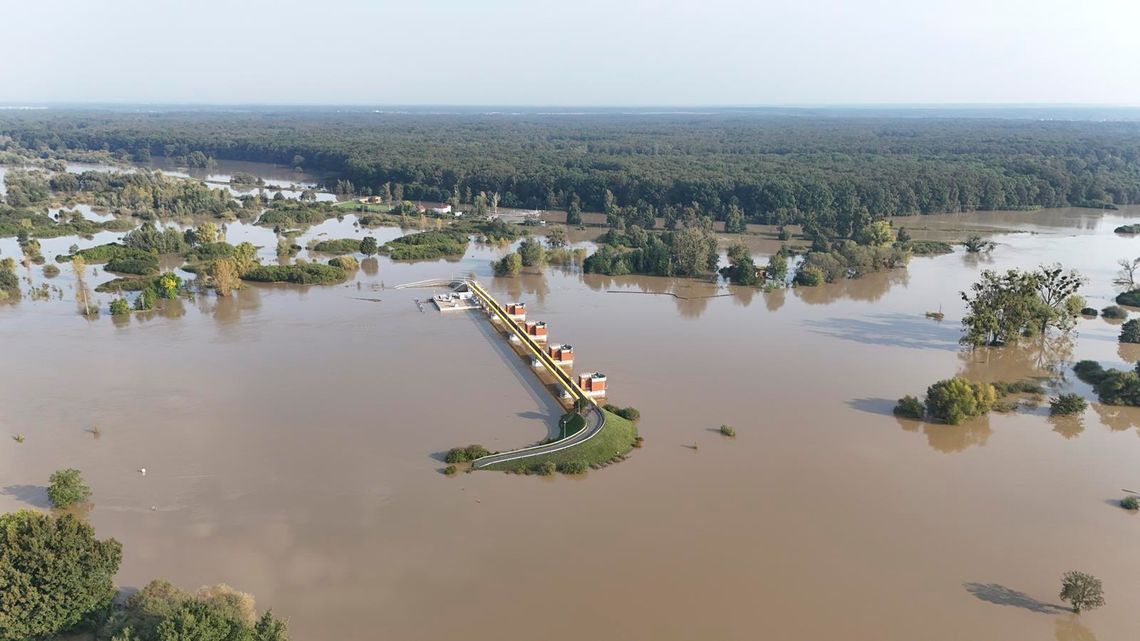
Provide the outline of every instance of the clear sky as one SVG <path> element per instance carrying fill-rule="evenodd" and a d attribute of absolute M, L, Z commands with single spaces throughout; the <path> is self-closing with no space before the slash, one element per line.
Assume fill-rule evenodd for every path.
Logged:
<path fill-rule="evenodd" d="M 50 102 L 517 105 L 738 105 L 954 103 L 1063 103 L 1140 105 L 1140 0 L 400 0 L 6 0 L 0 10 L 5 25 L 0 40 L 0 104 Z"/>

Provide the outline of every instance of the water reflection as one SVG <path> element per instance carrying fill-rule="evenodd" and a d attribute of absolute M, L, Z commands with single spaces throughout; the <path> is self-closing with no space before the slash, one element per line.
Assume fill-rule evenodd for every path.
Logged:
<path fill-rule="evenodd" d="M 1114 431 L 1125 431 L 1134 428 L 1140 428 L 1140 408 L 1109 405 L 1101 403 L 1091 403 L 1102 424 Z"/>
<path fill-rule="evenodd" d="M 795 287 L 792 292 L 805 303 L 811 305 L 827 305 L 843 299 L 867 302 L 876 302 L 897 285 L 906 286 L 909 282 L 909 272 L 905 269 L 894 269 L 865 275 L 859 278 L 847 279 L 814 287 Z"/>
<path fill-rule="evenodd" d="M 1047 419 L 1053 427 L 1053 431 L 1059 434 L 1066 439 L 1070 440 L 1080 435 L 1084 430 L 1084 424 L 1083 417 L 1079 415 L 1071 415 L 1069 416 L 1049 416 Z"/>
<path fill-rule="evenodd" d="M 1074 345 L 1072 336 L 1039 336 L 1001 347 L 983 347 L 961 350 L 959 357 L 962 362 L 959 375 L 969 379 L 989 382 L 998 381 L 1014 382 L 1026 378 L 1056 378 L 1066 381 Z"/>
<path fill-rule="evenodd" d="M 1071 614 L 1068 616 L 1056 619 L 1055 637 L 1056 641 L 1096 641 L 1095 635 L 1087 628 L 1080 623 L 1079 617 L 1075 614 Z"/>
<path fill-rule="evenodd" d="M 862 318 L 851 318 L 835 317 L 821 320 L 809 319 L 802 322 L 812 332 L 869 345 L 900 347 L 923 350 L 938 350 L 959 351 L 957 327 L 933 321 L 914 314 L 891 313 L 887 314 L 872 314 Z"/>

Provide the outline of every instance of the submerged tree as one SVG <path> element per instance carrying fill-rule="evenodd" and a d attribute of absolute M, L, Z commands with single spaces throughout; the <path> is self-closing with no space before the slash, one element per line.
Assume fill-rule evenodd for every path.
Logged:
<path fill-rule="evenodd" d="M 962 298 L 967 304 L 968 312 L 962 321 L 965 333 L 960 342 L 973 346 L 1006 344 L 1020 337 L 1042 334 L 1052 327 L 1066 334 L 1071 330 L 1084 302 L 1075 294 L 1084 281 L 1073 271 L 1065 273 L 1059 264 L 1029 272 L 1012 269 L 1002 274 L 989 270 L 982 272 L 980 281 L 971 286 L 971 291 L 961 293 Z"/>
<path fill-rule="evenodd" d="M 1078 571 L 1069 571 L 1063 576 L 1062 587 L 1059 597 L 1072 605 L 1074 612 L 1079 612 L 1103 606 L 1105 602 L 1101 580 L 1089 574 Z"/>

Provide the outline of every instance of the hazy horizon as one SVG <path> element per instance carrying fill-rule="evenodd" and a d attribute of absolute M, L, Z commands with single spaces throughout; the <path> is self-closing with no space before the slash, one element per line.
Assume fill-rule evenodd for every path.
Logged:
<path fill-rule="evenodd" d="M 806 0 L 795 3 L 736 0 L 680 1 L 664 9 L 649 0 L 583 0 L 571 6 L 547 1 L 491 0 L 479 3 L 439 0 L 407 3 L 331 0 L 320 5 L 299 0 L 233 2 L 160 3 L 126 0 L 110 4 L 46 0 L 7 7 L 9 30 L 0 45 L 0 54 L 12 62 L 0 74 L 0 105 L 77 103 L 312 106 L 317 105 L 612 106 L 641 107 L 987 105 L 1140 105 L 1139 41 L 1130 32 L 1140 16 L 1139 5 L 1109 0 L 1091 0 L 1081 4 L 1019 0 L 935 0 L 925 3 L 867 0 L 857 6 L 837 0 Z"/>

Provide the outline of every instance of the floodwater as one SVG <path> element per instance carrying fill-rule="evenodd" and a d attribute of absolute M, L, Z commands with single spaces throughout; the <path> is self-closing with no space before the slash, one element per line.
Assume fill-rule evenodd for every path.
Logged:
<path fill-rule="evenodd" d="M 208 294 L 123 322 L 77 317 L 70 289 L 62 300 L 0 304 L 0 511 L 44 504 L 43 484 L 55 468 L 78 467 L 95 490 L 91 520 L 100 534 L 123 541 L 122 586 L 165 577 L 186 588 L 222 581 L 256 594 L 260 605 L 288 618 L 296 640 L 491 639 L 522 635 L 555 639 L 826 639 L 890 641 L 986 639 L 1131 641 L 1140 637 L 1140 518 L 1109 504 L 1140 484 L 1140 410 L 1094 405 L 1077 420 L 1050 421 L 1044 408 L 992 415 L 960 427 L 924 425 L 891 417 L 894 400 L 958 372 L 989 380 L 1041 375 L 1084 357 L 1122 368 L 1140 355 L 1117 345 L 1118 324 L 1082 319 L 1072 342 L 971 353 L 959 350 L 960 292 L 980 271 L 1060 261 L 1090 277 L 1084 294 L 1097 309 L 1111 303 L 1116 258 L 1140 256 L 1140 241 L 1111 233 L 1114 226 L 1140 220 L 1140 208 L 1107 214 L 1077 210 L 925 217 L 912 222 L 923 238 L 972 224 L 997 230 L 993 253 L 915 258 L 908 269 L 829 286 L 770 293 L 665 278 L 584 276 L 575 269 L 549 268 L 511 279 L 492 278 L 488 263 L 507 249 L 472 245 L 463 260 L 406 264 L 372 261 L 346 285 L 327 287 L 252 286 L 225 301 Z M 498 450 L 539 440 L 556 417 L 558 407 L 480 315 L 421 312 L 413 302 L 434 292 L 390 289 L 396 283 L 473 272 L 501 300 L 522 299 L 533 317 L 550 322 L 552 340 L 575 344 L 577 370 L 607 373 L 614 403 L 639 407 L 645 444 L 629 461 L 577 479 L 522 477 L 486 472 L 443 477 L 441 451 L 475 442 Z M 1075 568 L 1103 579 L 1108 606 L 1076 617 L 1057 608 L 1060 575 Z M 714 431 L 722 422 L 735 426 L 739 437 L 727 440 Z M 231 225 L 229 240 L 264 231 Z M 1070 375 L 1060 388 L 1092 393 Z M 943 323 L 922 315 L 941 308 Z M 67 268 L 55 282 L 71 288 Z"/>

